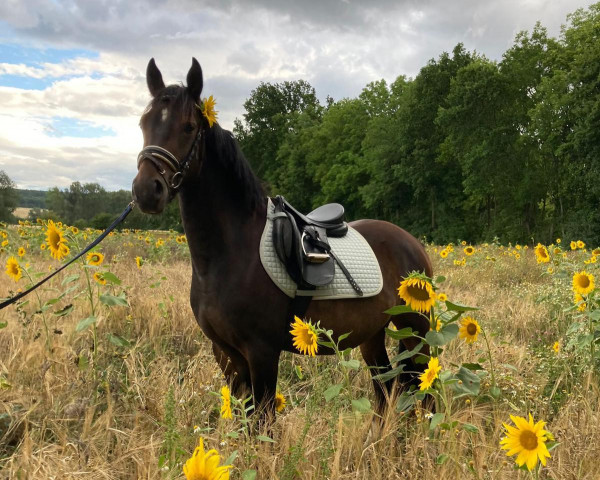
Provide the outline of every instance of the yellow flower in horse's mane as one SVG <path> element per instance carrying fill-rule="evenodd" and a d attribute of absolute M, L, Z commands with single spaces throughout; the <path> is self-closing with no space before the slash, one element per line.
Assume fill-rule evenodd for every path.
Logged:
<path fill-rule="evenodd" d="M 299 317 L 295 316 L 295 320 L 290 331 L 293 337 L 293 343 L 294 347 L 304 354 L 307 354 L 314 357 L 317 352 L 318 348 L 318 335 L 313 325 L 309 322 L 302 321 Z"/>
<path fill-rule="evenodd" d="M 421 381 L 420 386 L 420 390 L 425 390 L 431 387 L 435 379 L 438 378 L 438 375 L 441 369 L 438 358 L 436 357 L 431 357 L 428 363 L 428 368 L 418 377 Z"/>
<path fill-rule="evenodd" d="M 509 415 L 516 427 L 511 426 L 503 423 L 507 435 L 501 440 L 500 444 L 502 449 L 507 450 L 507 456 L 511 456 L 517 454 L 516 462 L 518 466 L 526 465 L 531 472 L 537 464 L 538 458 L 545 467 L 546 463 L 546 458 L 550 458 L 550 455 L 545 444 L 547 440 L 552 439 L 551 433 L 543 429 L 545 422 L 541 421 L 534 424 L 533 417 L 529 413 L 529 421 L 522 417 Z"/>
<path fill-rule="evenodd" d="M 203 439 L 199 438 L 199 445 L 195 450 L 191 458 L 187 460 L 183 467 L 183 472 L 187 480 L 229 480 L 231 465 L 225 465 L 219 466 L 220 460 L 220 456 L 216 450 L 212 449 L 205 453 Z"/>
<path fill-rule="evenodd" d="M 10 277 L 16 282 L 22 277 L 22 270 L 14 256 L 8 258 L 6 265 L 6 274 Z"/>
<path fill-rule="evenodd" d="M 275 408 L 278 413 L 282 412 L 284 409 L 286 405 L 286 400 L 284 396 L 279 392 L 277 392 L 275 396 Z"/>
<path fill-rule="evenodd" d="M 416 311 L 423 313 L 428 313 L 435 302 L 435 294 L 432 285 L 426 280 L 416 277 L 409 277 L 402 281 L 398 289 L 398 295 L 405 301 L 406 305 Z"/>
<path fill-rule="evenodd" d="M 594 274 L 589 274 L 584 271 L 576 272 L 573 276 L 572 283 L 573 287 L 573 291 L 581 295 L 586 295 L 593 291 L 595 286 L 594 278 Z"/>
<path fill-rule="evenodd" d="M 222 418 L 227 419 L 233 419 L 231 407 L 231 395 L 228 386 L 221 387 L 221 401 L 222 403 L 220 413 Z"/>
<path fill-rule="evenodd" d="M 205 98 L 201 104 L 201 110 L 203 115 L 207 120 L 209 124 L 209 128 L 212 128 L 213 124 L 217 122 L 217 116 L 218 112 L 215 109 L 216 102 L 212 95 L 207 99 Z"/>
<path fill-rule="evenodd" d="M 46 242 L 53 258 L 59 260 L 66 256 L 69 252 L 69 248 L 66 243 L 62 230 L 59 225 L 60 224 L 56 224 L 51 220 L 49 220 L 47 225 L 46 236 Z"/>
<path fill-rule="evenodd" d="M 477 335 L 481 332 L 481 328 L 477 321 L 473 317 L 467 316 L 461 320 L 461 325 L 459 329 L 459 334 L 460 338 L 464 338 L 467 343 L 474 343 L 477 339 Z"/>
<path fill-rule="evenodd" d="M 89 264 L 93 266 L 97 266 L 101 265 L 104 259 L 104 255 L 98 252 L 89 252 L 86 257 Z"/>

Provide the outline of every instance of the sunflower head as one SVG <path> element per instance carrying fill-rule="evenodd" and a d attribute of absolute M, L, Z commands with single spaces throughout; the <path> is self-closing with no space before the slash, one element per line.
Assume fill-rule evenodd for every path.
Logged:
<path fill-rule="evenodd" d="M 6 265 L 6 274 L 17 283 L 22 276 L 22 270 L 18 262 L 14 256 L 8 258 Z"/>
<path fill-rule="evenodd" d="M 96 252 L 89 252 L 86 257 L 89 265 L 96 266 L 97 266 L 101 265 L 104 259 L 104 255 L 102 253 Z"/>
<path fill-rule="evenodd" d="M 398 296 L 405 301 L 406 305 L 416 311 L 423 313 L 428 313 L 434 304 L 436 296 L 432 286 L 429 280 L 419 275 L 409 275 L 409 277 L 402 281 L 398 289 Z"/>
<path fill-rule="evenodd" d="M 560 351 L 560 342 L 556 341 L 553 345 L 552 348 L 553 350 L 557 355 Z"/>
<path fill-rule="evenodd" d="M 99 284 L 102 285 L 106 285 L 107 281 L 104 277 L 102 273 L 98 272 L 95 272 L 93 276 L 94 280 Z"/>
<path fill-rule="evenodd" d="M 510 415 L 511 419 L 515 425 L 514 427 L 505 423 L 503 424 L 506 430 L 506 436 L 501 440 L 500 445 L 502 449 L 507 450 L 507 456 L 517 455 L 516 462 L 518 466 L 526 465 L 531 472 L 535 467 L 539 459 L 544 467 L 546 464 L 546 459 L 551 457 L 546 446 L 546 442 L 551 436 L 550 432 L 544 430 L 545 422 L 541 421 L 535 423 L 531 414 L 529 414 L 529 421 L 522 417 Z"/>
<path fill-rule="evenodd" d="M 585 247 L 585 243 L 583 241 L 579 240 L 577 242 L 577 248 L 582 249 Z"/>
<path fill-rule="evenodd" d="M 318 334 L 315 327 L 309 322 L 302 321 L 299 317 L 295 316 L 292 325 L 292 330 L 289 331 L 292 334 L 294 347 L 302 353 L 314 357 L 318 349 Z"/>
<path fill-rule="evenodd" d="M 223 386 L 221 389 L 221 408 L 220 413 L 222 418 L 227 419 L 233 419 L 232 413 L 231 404 L 231 396 L 230 391 L 228 386 Z"/>
<path fill-rule="evenodd" d="M 581 295 L 586 295 L 593 291 L 595 287 L 595 280 L 593 274 L 589 274 L 584 271 L 576 272 L 573 276 L 572 282 L 573 288 L 574 293 L 577 293 Z"/>
<path fill-rule="evenodd" d="M 279 392 L 277 392 L 275 396 L 275 408 L 278 413 L 282 412 L 286 406 L 286 400 L 284 396 Z"/>
<path fill-rule="evenodd" d="M 135 257 L 136 264 L 138 269 L 142 269 L 141 268 L 143 264 L 143 260 L 142 257 L 138 256 Z"/>
<path fill-rule="evenodd" d="M 445 258 L 447 257 L 449 252 L 448 251 L 447 249 L 442 249 L 440 252 L 440 254 L 441 258 Z"/>
<path fill-rule="evenodd" d="M 51 220 L 49 220 L 47 225 L 46 236 L 46 243 L 51 252 L 51 256 L 56 259 L 59 260 L 69 254 L 69 248 L 66 243 L 60 223 L 56 224 Z"/>
<path fill-rule="evenodd" d="M 470 246 L 467 246 L 463 249 L 464 253 L 468 256 L 470 256 L 474 254 L 475 250 L 473 246 L 469 245 Z"/>
<path fill-rule="evenodd" d="M 213 124 L 217 122 L 217 117 L 218 113 L 215 109 L 216 102 L 212 95 L 208 99 L 204 99 L 200 108 L 204 117 L 205 117 L 209 124 L 209 128 L 212 128 Z"/>
<path fill-rule="evenodd" d="M 534 250 L 535 255 L 536 257 L 537 263 L 546 263 L 550 261 L 550 255 L 549 257 L 548 251 L 546 247 L 540 243 L 538 243 Z"/>
<path fill-rule="evenodd" d="M 436 357 L 431 357 L 428 363 L 427 369 L 418 377 L 421 381 L 420 386 L 419 385 L 420 390 L 425 390 L 431 387 L 435 379 L 438 378 L 438 375 L 441 369 L 438 358 Z"/>
<path fill-rule="evenodd" d="M 183 467 L 183 472 L 187 480 L 229 480 L 231 465 L 227 465 L 219 466 L 220 460 L 220 456 L 216 450 L 212 449 L 206 452 L 204 448 L 203 439 L 199 438 L 199 445 L 194 451 L 192 457 L 187 460 Z"/>
<path fill-rule="evenodd" d="M 571 250 L 576 250 L 577 248 L 577 242 L 573 241 L 572 242 L 571 240 L 570 245 Z"/>
<path fill-rule="evenodd" d="M 464 338 L 467 343 L 472 343 L 476 341 L 478 335 L 481 331 L 481 328 L 477 321 L 472 317 L 468 316 L 464 316 L 461 322 L 459 329 L 459 334 L 460 338 Z"/>

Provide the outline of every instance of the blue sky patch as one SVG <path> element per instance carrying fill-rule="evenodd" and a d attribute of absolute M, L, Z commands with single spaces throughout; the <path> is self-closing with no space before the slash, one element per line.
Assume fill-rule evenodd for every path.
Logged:
<path fill-rule="evenodd" d="M 67 137 L 90 138 L 95 138 L 105 136 L 115 136 L 116 134 L 111 128 L 99 126 L 87 121 L 79 120 L 67 117 L 53 117 L 47 125 L 46 130 L 49 136 L 54 137 Z"/>

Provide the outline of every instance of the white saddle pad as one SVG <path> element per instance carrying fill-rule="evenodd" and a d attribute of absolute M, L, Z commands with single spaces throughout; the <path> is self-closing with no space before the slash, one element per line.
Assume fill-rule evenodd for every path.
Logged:
<path fill-rule="evenodd" d="M 383 289 L 383 281 L 381 271 L 376 257 L 370 246 L 361 234 L 350 226 L 347 234 L 341 238 L 328 238 L 331 248 L 340 259 L 362 290 L 364 295 L 360 297 L 352 287 L 336 262 L 334 278 L 330 284 L 313 290 L 299 290 L 296 284 L 288 274 L 283 263 L 279 259 L 275 250 L 272 238 L 274 205 L 269 198 L 267 208 L 267 219 L 260 243 L 260 256 L 262 264 L 272 281 L 288 296 L 292 298 L 296 296 L 313 296 L 315 300 L 350 298 L 362 298 L 376 295 Z"/>

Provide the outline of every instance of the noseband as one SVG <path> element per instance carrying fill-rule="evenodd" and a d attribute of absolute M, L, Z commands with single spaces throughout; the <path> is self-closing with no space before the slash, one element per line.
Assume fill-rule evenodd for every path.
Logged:
<path fill-rule="evenodd" d="M 176 156 L 164 148 L 156 145 L 149 145 L 143 148 L 138 155 L 137 162 L 138 171 L 143 160 L 149 160 L 155 167 L 162 178 L 169 191 L 170 198 L 174 197 L 183 181 L 185 172 L 188 170 L 191 159 L 197 155 L 202 135 L 202 127 L 199 125 L 199 129 L 191 148 L 189 152 L 182 162 L 178 160 Z M 166 174 L 165 165 L 174 173 L 169 184 L 165 175 Z"/>

